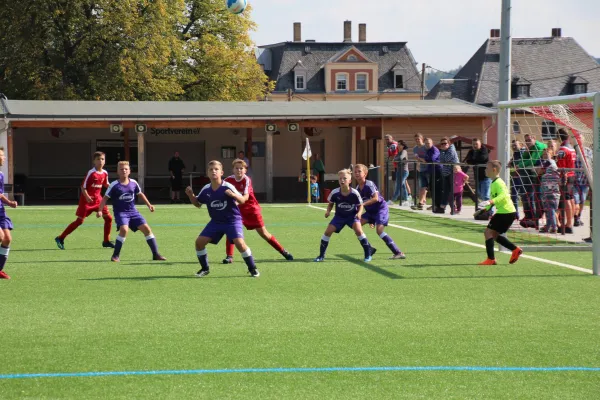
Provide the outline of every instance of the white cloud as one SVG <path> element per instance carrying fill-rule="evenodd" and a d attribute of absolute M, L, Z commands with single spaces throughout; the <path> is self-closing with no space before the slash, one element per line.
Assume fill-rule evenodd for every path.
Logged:
<path fill-rule="evenodd" d="M 293 22 L 302 22 L 302 40 L 310 39 L 339 42 L 343 40 L 343 20 L 353 21 L 353 39 L 358 41 L 358 23 L 367 23 L 367 41 L 406 41 L 416 60 L 443 70 L 451 69 L 466 62 L 488 37 L 491 28 L 500 28 L 501 0 L 425 0 L 410 2 L 383 0 L 250 0 L 253 7 L 253 18 L 259 26 L 252 36 L 256 43 L 261 45 L 293 40 Z M 514 37 L 540 37 L 549 36 L 552 28 L 561 26 L 563 36 L 574 37 L 592 56 L 600 57 L 600 41 L 597 37 L 600 32 L 600 0 L 512 0 L 512 32 Z"/>

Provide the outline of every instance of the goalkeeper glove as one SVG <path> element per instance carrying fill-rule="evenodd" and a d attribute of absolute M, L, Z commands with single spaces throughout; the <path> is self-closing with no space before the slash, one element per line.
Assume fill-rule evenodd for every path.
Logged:
<path fill-rule="evenodd" d="M 491 202 L 489 201 L 483 201 L 478 204 L 479 209 L 480 208 L 486 208 L 491 205 Z"/>

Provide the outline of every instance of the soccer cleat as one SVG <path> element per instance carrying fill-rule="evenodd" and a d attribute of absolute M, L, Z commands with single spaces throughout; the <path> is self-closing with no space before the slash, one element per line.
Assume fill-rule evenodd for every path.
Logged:
<path fill-rule="evenodd" d="M 111 259 L 112 262 L 120 262 L 120 260 L 119 256 L 112 256 Z"/>
<path fill-rule="evenodd" d="M 222 263 L 225 264 L 229 264 L 233 263 L 233 257 L 231 256 L 227 256 L 226 258 L 222 260 Z"/>
<path fill-rule="evenodd" d="M 565 234 L 573 234 L 573 228 L 571 227 L 565 227 Z"/>
<path fill-rule="evenodd" d="M 406 259 L 406 255 L 402 252 L 400 252 L 396 254 L 389 258 L 392 259 Z"/>
<path fill-rule="evenodd" d="M 497 265 L 496 260 L 492 260 L 488 258 L 484 261 L 478 264 L 479 265 Z"/>
<path fill-rule="evenodd" d="M 291 253 L 290 253 L 285 250 L 282 253 L 282 254 L 286 260 L 291 261 L 294 259 Z"/>
<path fill-rule="evenodd" d="M 364 262 L 368 262 L 372 261 L 372 257 L 370 256 L 365 258 L 364 257 Z"/>
<path fill-rule="evenodd" d="M 324 257 L 319 256 L 317 257 L 312 261 L 316 262 L 320 262 L 324 261 Z"/>
<path fill-rule="evenodd" d="M 4 271 L 0 271 L 0 279 L 4 279 L 8 280 L 11 279 L 9 275 L 7 275 Z"/>
<path fill-rule="evenodd" d="M 260 275 L 259 271 L 256 269 L 251 269 L 253 270 L 249 270 L 250 275 L 255 278 L 259 277 Z"/>
<path fill-rule="evenodd" d="M 56 237 L 55 240 L 56 244 L 59 249 L 63 250 L 65 249 L 64 244 L 64 239 L 59 238 L 61 237 Z"/>
<path fill-rule="evenodd" d="M 376 255 L 375 254 L 377 250 L 376 248 L 372 247 L 370 249 L 370 256 Z"/>
<path fill-rule="evenodd" d="M 113 242 L 109 241 L 103 241 L 102 243 L 102 247 L 105 248 L 115 248 L 115 246 Z"/>
<path fill-rule="evenodd" d="M 153 260 L 159 261 L 163 261 L 167 260 L 166 257 L 163 256 L 159 254 L 154 254 L 153 256 Z"/>
<path fill-rule="evenodd" d="M 209 274 L 211 272 L 207 269 L 200 269 L 195 275 L 195 276 L 200 278 L 205 276 Z"/>
<path fill-rule="evenodd" d="M 516 263 L 521 255 L 522 255 L 523 251 L 521 248 L 517 247 L 516 249 L 512 251 L 511 257 L 509 263 L 512 264 Z"/>

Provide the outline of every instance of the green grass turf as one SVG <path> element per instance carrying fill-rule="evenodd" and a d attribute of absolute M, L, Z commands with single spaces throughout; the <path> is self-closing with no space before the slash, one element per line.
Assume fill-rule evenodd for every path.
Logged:
<path fill-rule="evenodd" d="M 66 240 L 66 251 L 57 250 L 53 240 L 73 218 L 74 207 L 8 210 L 16 228 L 7 271 L 14 279 L 0 282 L 1 325 L 0 374 L 106 371 L 273 368 L 422 366 L 543 367 L 600 367 L 600 344 L 595 338 L 599 331 L 600 279 L 587 274 L 526 259 L 509 266 L 508 255 L 498 254 L 498 267 L 480 267 L 475 264 L 485 258 L 485 250 L 390 227 L 387 231 L 407 254 L 407 260 L 388 260 L 389 252 L 370 228 L 366 232 L 378 252 L 370 264 L 362 263 L 362 250 L 351 230 L 333 236 L 325 263 L 313 263 L 326 222 L 322 211 L 303 206 L 263 209 L 268 228 L 297 259 L 288 263 L 253 232 L 246 235 L 262 275 L 257 279 L 250 278 L 238 254 L 233 265 L 222 265 L 223 245 L 208 247 L 212 274 L 199 280 L 192 275 L 199 269 L 192 244 L 207 219 L 206 211 L 183 206 L 159 206 L 154 214 L 144 212 L 168 261 L 154 263 L 141 233 L 128 235 L 119 264 L 109 262 L 111 250 L 101 248 L 102 224 L 92 217 Z M 390 398 L 537 398 L 542 399 L 595 398 L 600 391 L 600 372 L 414 371 L 358 372 L 247 373 L 16 379 L 0 379 L 1 399 L 34 398 L 38 399 L 229 398 L 274 399 L 289 398 L 339 399 Z M 394 211 L 392 218 L 402 225 L 481 244 L 483 226 L 442 222 L 437 218 Z M 568 263 L 590 268 L 590 253 L 573 253 Z M 555 252 L 540 255 L 554 260 Z"/>

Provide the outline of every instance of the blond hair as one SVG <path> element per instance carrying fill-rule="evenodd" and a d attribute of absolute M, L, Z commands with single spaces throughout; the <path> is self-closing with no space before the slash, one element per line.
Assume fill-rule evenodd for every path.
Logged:
<path fill-rule="evenodd" d="M 129 161 L 119 161 L 118 163 L 118 167 L 120 167 L 124 165 L 128 166 L 130 165 Z"/>
<path fill-rule="evenodd" d="M 354 167 L 354 169 L 358 169 L 357 168 L 366 173 L 368 172 L 368 167 L 366 165 L 362 164 L 356 164 Z"/>
<path fill-rule="evenodd" d="M 348 169 L 343 169 L 339 171 L 338 172 L 338 176 L 342 174 L 350 176 L 352 175 L 351 171 Z"/>
<path fill-rule="evenodd" d="M 232 167 L 235 167 L 237 163 L 238 164 L 242 164 L 243 168 L 246 168 L 247 170 L 247 165 L 245 161 L 241 159 L 237 158 L 232 163 Z"/>
<path fill-rule="evenodd" d="M 221 162 L 216 160 L 213 160 L 208 163 L 208 167 L 210 167 L 214 165 L 220 166 L 221 170 L 223 170 L 223 166 Z"/>
<path fill-rule="evenodd" d="M 492 168 L 498 171 L 500 171 L 502 167 L 502 163 L 498 160 L 491 160 L 487 163 L 489 164 L 493 167 Z"/>

